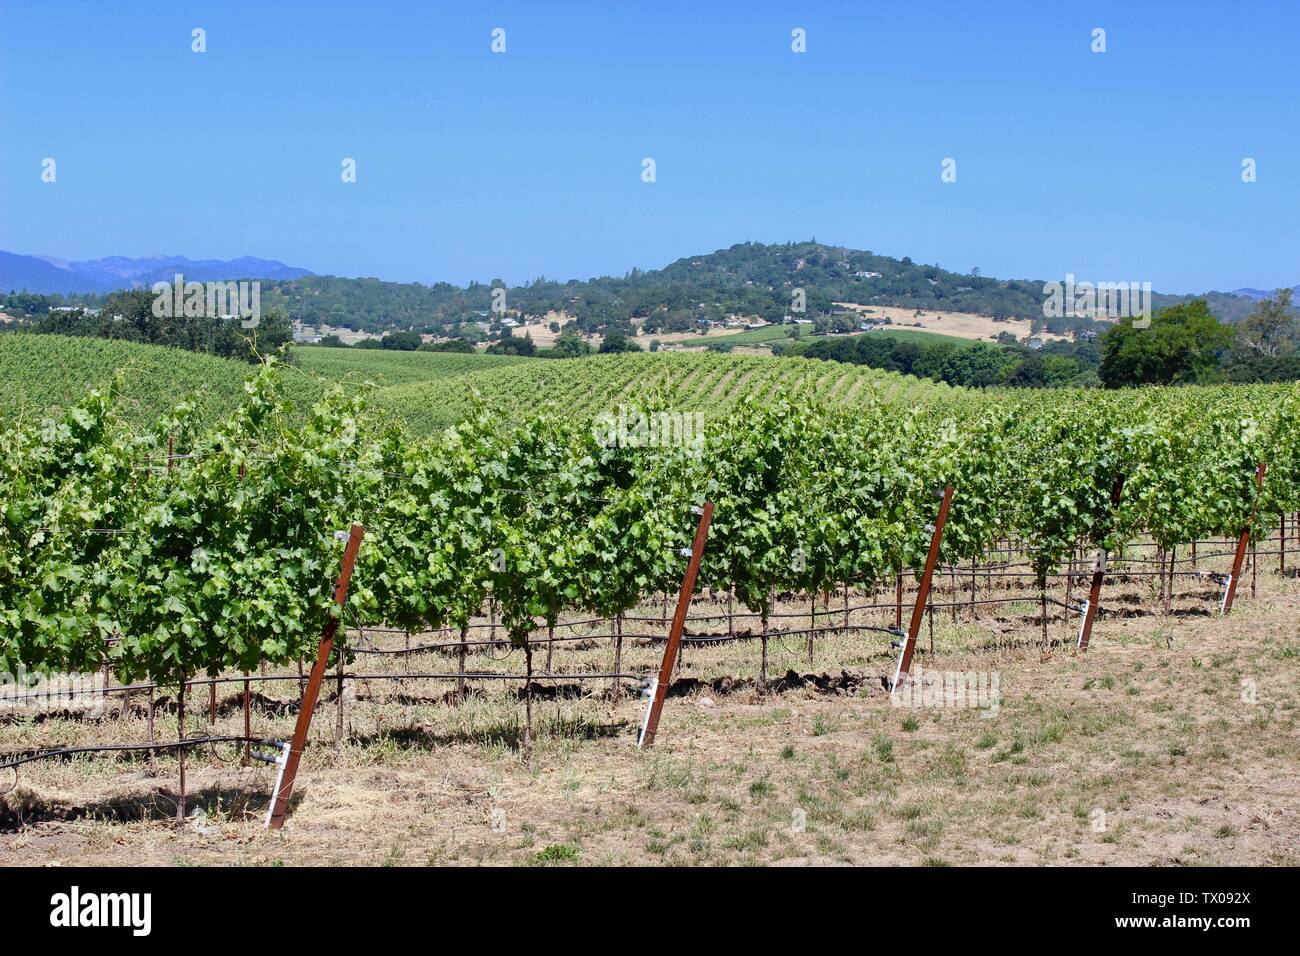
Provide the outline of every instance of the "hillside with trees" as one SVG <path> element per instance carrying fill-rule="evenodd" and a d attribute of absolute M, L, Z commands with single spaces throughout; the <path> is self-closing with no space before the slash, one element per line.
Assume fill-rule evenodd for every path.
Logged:
<path fill-rule="evenodd" d="M 1106 372 L 1123 380 L 1225 378 L 1236 381 L 1295 379 L 1300 361 L 1288 344 L 1294 336 L 1274 330 L 1278 343 L 1238 337 L 1231 329 L 1215 333 L 1192 368 L 1169 358 L 1171 326 L 1159 325 L 1150 340 L 1125 338 L 1135 330 L 1073 316 L 1044 317 L 1042 280 L 985 278 L 976 266 L 965 272 L 813 241 L 781 244 L 742 243 L 709 254 L 682 258 L 662 269 L 562 282 L 541 278 L 513 288 L 498 280 L 461 287 L 448 283 L 422 284 L 316 275 L 262 281 L 263 322 L 258 350 L 287 339 L 290 322 L 383 335 L 361 347 L 399 349 L 474 349 L 485 341 L 499 354 L 569 357 L 585 353 L 584 335 L 601 335 L 605 352 L 634 348 L 630 335 L 688 332 L 735 315 L 778 323 L 792 313 L 797 290 L 813 333 L 855 330 L 862 316 L 835 303 L 968 313 L 1030 321 L 1034 331 L 1082 338 L 1071 344 L 1046 344 L 1040 351 L 991 345 L 971 353 L 944 343 L 821 342 L 804 350 L 809 357 L 832 358 L 902 371 L 957 384 L 1096 384 L 1104 361 L 1091 335 L 1111 336 L 1112 356 Z M 104 295 L 47 296 L 15 291 L 0 297 L 0 309 L 41 331 L 169 344 L 218 355 L 251 355 L 236 330 L 216 324 L 156 323 L 147 315 L 147 291 Z M 1153 295 L 1156 311 L 1176 317 L 1194 315 L 1245 328 L 1249 323 L 1294 321 L 1289 300 L 1212 292 L 1203 297 Z M 514 337 L 511 325 L 520 321 L 543 321 L 566 336 L 553 348 L 535 348 L 529 337 Z M 336 335 L 326 335 L 320 344 L 343 345 Z M 443 341 L 422 345 L 422 336 L 434 336 Z M 125 323 L 100 317 L 125 314 Z M 1273 318 L 1255 318 L 1262 309 Z"/>
<path fill-rule="evenodd" d="M 563 281 L 541 278 L 512 287 L 499 280 L 462 287 L 443 282 L 431 284 L 386 282 L 378 279 L 312 275 L 289 279 L 262 280 L 263 303 L 294 321 L 374 333 L 400 330 L 460 338 L 495 319 L 493 290 L 504 288 L 507 314 L 533 318 L 560 315 L 578 332 L 593 333 L 635 324 L 647 333 L 695 330 L 701 320 L 720 320 L 731 314 L 779 322 L 791 310 L 793 290 L 803 289 L 808 317 L 833 315 L 836 302 L 938 311 L 954 311 L 1033 321 L 1037 330 L 1064 334 L 1097 327 L 1090 319 L 1067 317 L 1048 319 L 1043 316 L 1043 280 L 999 279 L 981 275 L 977 266 L 960 272 L 875 253 L 809 241 L 783 244 L 741 243 L 709 254 L 684 257 L 657 271 L 634 269 L 623 276 Z M 101 306 L 105 297 L 91 294 L 39 296 L 14 290 L 0 305 L 15 315 L 33 315 L 59 305 Z M 1254 305 L 1249 297 L 1215 292 L 1206 295 L 1212 311 L 1223 321 L 1239 321 Z M 1154 296 L 1157 308 L 1189 301 L 1191 296 Z"/>
<path fill-rule="evenodd" d="M 156 316 L 153 309 L 155 296 L 151 291 L 137 290 L 128 292 L 115 292 L 104 298 L 102 305 L 95 309 L 53 310 L 37 316 L 24 326 L 25 330 L 38 333 L 118 340 L 136 343 L 167 346 L 215 356 L 253 361 L 272 354 L 291 340 L 291 326 L 283 311 L 272 309 L 263 311 L 257 327 L 244 329 L 239 322 L 216 317 Z"/>
<path fill-rule="evenodd" d="M 1291 290 L 1281 289 L 1272 297 L 1257 301 L 1252 311 L 1235 325 L 1219 321 L 1204 298 L 1181 302 L 1156 310 L 1149 326 L 1141 327 L 1127 317 L 1110 326 L 1098 337 L 1071 342 L 1050 340 L 1034 350 L 1019 344 L 973 343 L 961 346 L 937 337 L 931 342 L 901 339 L 879 332 L 820 339 L 785 350 L 785 354 L 864 365 L 966 387 L 1047 387 L 1104 385 L 1111 388 L 1151 385 L 1276 382 L 1300 380 L 1300 319 L 1291 304 Z"/>
<path fill-rule="evenodd" d="M 291 319 L 312 325 L 325 324 L 375 333 L 400 329 L 457 338 L 500 317 L 492 312 L 494 289 L 505 289 L 505 306 L 510 315 L 538 320 L 559 315 L 577 332 L 588 334 L 616 329 L 628 332 L 633 324 L 647 334 L 696 330 L 701 321 L 719 321 L 733 315 L 778 322 L 791 311 L 793 290 L 803 289 L 807 317 L 830 317 L 840 312 L 835 303 L 982 314 L 998 319 L 1023 319 L 1034 323 L 1035 331 L 1067 334 L 1104 328 L 1105 324 L 1077 317 L 1044 318 L 1042 279 L 1000 279 L 981 275 L 978 266 L 960 272 L 875 253 L 809 241 L 783 244 L 742 243 L 704 255 L 688 256 L 657 270 L 634 269 L 623 276 L 561 281 L 544 278 L 513 287 L 499 280 L 460 287 L 445 282 L 427 285 L 319 276 L 263 283 L 265 301 L 283 310 Z M 1223 321 L 1238 322 L 1254 305 L 1249 297 L 1215 292 L 1206 295 L 1212 311 Z M 1156 308 L 1191 300 L 1191 296 L 1153 296 Z"/>

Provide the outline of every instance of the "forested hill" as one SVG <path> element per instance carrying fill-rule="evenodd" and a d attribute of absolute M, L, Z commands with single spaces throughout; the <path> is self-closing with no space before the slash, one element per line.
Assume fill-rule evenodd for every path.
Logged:
<path fill-rule="evenodd" d="M 682 331 L 694 328 L 698 319 L 722 319 L 731 314 L 778 321 L 791 310 L 793 289 L 804 289 L 808 316 L 831 312 L 835 302 L 968 312 L 1041 321 L 1051 331 L 1066 332 L 1076 326 L 1091 325 L 1086 319 L 1043 319 L 1043 279 L 998 279 L 979 275 L 977 267 L 962 273 L 894 257 L 813 242 L 780 244 L 742 243 L 713 253 L 682 258 L 659 270 L 633 270 L 624 276 L 562 282 L 544 279 L 506 289 L 506 307 L 533 317 L 562 312 L 575 319 L 582 331 L 595 331 L 610 323 L 649 322 L 647 330 Z M 466 289 L 442 282 L 431 286 L 329 277 L 307 277 L 273 284 L 272 304 L 279 303 L 292 318 L 371 331 L 399 328 L 446 333 L 460 323 L 486 318 L 491 308 L 493 287 L 504 283 L 472 284 Z M 1215 293 L 1210 305 L 1228 321 L 1247 315 L 1253 303 L 1248 298 Z M 1187 298 L 1155 296 L 1156 308 Z"/>
<path fill-rule="evenodd" d="M 506 307 L 534 317 L 560 311 L 577 320 L 580 329 L 592 332 L 607 324 L 650 320 L 651 327 L 667 331 L 692 329 L 699 319 L 724 319 L 729 313 L 778 321 L 791 311 L 793 290 L 804 289 L 809 316 L 828 313 L 837 302 L 976 312 L 1007 317 L 1042 318 L 1042 281 L 1007 281 L 948 271 L 936 266 L 811 242 L 778 244 L 743 243 L 710 254 L 686 257 L 658 270 L 633 270 L 624 276 L 562 282 L 543 279 L 507 289 Z M 492 284 L 473 284 L 464 289 L 443 283 L 428 286 L 385 283 L 372 279 L 348 280 L 329 277 L 311 277 L 271 284 L 291 318 L 376 331 L 396 325 L 424 332 L 486 317 L 492 304 Z"/>
<path fill-rule="evenodd" d="M 803 289 L 810 318 L 833 310 L 835 302 L 968 312 L 1036 320 L 1050 331 L 1068 332 L 1072 327 L 1090 325 L 1086 319 L 1043 319 L 1043 280 L 986 278 L 972 265 L 967 273 L 817 242 L 779 244 L 743 243 L 708 254 L 682 258 L 659 270 L 633 270 L 624 276 L 562 282 L 544 279 L 506 289 L 505 308 L 532 316 L 565 312 L 586 332 L 635 320 L 651 330 L 674 331 L 694 328 L 699 319 L 721 319 L 732 313 L 778 321 L 791 310 L 793 290 Z M 279 308 L 292 319 L 374 332 L 400 329 L 453 335 L 462 324 L 487 319 L 493 304 L 493 288 L 504 285 L 499 281 L 460 287 L 447 283 L 394 283 L 372 278 L 308 277 L 262 281 L 263 308 Z M 1233 322 L 1248 313 L 1253 303 L 1245 296 L 1211 292 L 1210 306 L 1221 319 Z M 1156 295 L 1156 308 L 1188 298 Z M 94 296 L 73 296 L 68 299 L 93 304 Z M 1135 282 L 1138 276 L 1112 277 Z"/>

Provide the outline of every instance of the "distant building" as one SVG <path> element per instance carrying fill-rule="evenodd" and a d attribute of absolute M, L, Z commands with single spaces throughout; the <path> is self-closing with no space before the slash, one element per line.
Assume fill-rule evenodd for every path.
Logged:
<path fill-rule="evenodd" d="M 866 279 L 878 278 L 882 276 L 882 274 L 878 272 L 862 270 L 859 270 L 854 273 L 855 278 Z"/>

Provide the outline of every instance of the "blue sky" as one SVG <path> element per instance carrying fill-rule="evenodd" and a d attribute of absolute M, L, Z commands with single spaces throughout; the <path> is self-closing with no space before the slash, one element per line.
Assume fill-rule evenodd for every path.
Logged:
<path fill-rule="evenodd" d="M 1152 281 L 1158 290 L 1179 292 L 1300 283 L 1300 74 L 1292 50 L 1300 33 L 1300 3 L 835 2 L 472 3 L 430 2 L 0 2 L 0 250 L 77 258 L 164 253 L 224 259 L 250 253 L 329 273 L 424 281 L 589 277 L 651 267 L 741 241 L 819 240 L 1001 277 Z M 340 182 L 342 158 L 356 158 L 358 182 Z M 191 53 L 192 28 L 207 30 L 207 53 Z M 1258 182 L 1241 182 L 1242 158 L 1257 160 Z M 494 27 L 506 29 L 506 54 L 489 50 Z M 57 161 L 57 183 L 39 179 L 45 156 Z M 807 30 L 807 53 L 789 49 L 796 26 Z M 957 182 L 940 182 L 940 163 L 955 158 Z M 1094 27 L 1106 29 L 1107 52 L 1090 50 Z M 657 182 L 640 181 L 644 157 L 656 160 Z"/>

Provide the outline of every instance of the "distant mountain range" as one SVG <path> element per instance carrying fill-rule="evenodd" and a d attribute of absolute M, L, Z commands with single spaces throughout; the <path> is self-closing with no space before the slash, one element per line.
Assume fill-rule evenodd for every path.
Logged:
<path fill-rule="evenodd" d="M 289 266 L 279 261 L 246 256 L 227 261 L 214 259 L 192 260 L 183 256 L 151 256 L 139 258 L 116 256 L 84 261 L 70 261 L 48 256 L 22 255 L 0 251 L 0 292 L 21 291 L 44 294 L 102 293 L 122 289 L 147 288 L 160 281 L 171 281 L 178 272 L 188 280 L 199 281 L 242 279 L 261 279 L 274 280 L 293 279 L 314 275 L 309 270 Z"/>
<path fill-rule="evenodd" d="M 1262 299 L 1271 298 L 1274 294 L 1275 290 L 1265 290 L 1250 288 L 1233 289 L 1231 294 L 1251 299 L 1253 301 L 1258 301 Z M 1296 300 L 1296 296 L 1300 296 L 1300 285 L 1292 287 L 1292 298 L 1293 304 Z"/>

